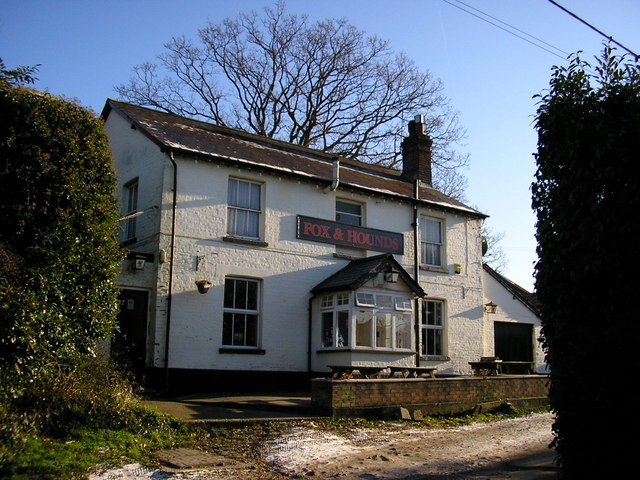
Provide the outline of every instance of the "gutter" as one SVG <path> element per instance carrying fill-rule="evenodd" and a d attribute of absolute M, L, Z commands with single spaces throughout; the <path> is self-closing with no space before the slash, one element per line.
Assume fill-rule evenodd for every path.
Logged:
<path fill-rule="evenodd" d="M 308 343 L 307 366 L 307 370 L 310 375 L 312 372 L 312 303 L 315 297 L 315 294 L 309 298 L 308 303 Z"/>

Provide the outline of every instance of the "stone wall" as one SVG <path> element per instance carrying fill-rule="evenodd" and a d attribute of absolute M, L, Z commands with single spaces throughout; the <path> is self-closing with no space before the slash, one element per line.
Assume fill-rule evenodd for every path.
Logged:
<path fill-rule="evenodd" d="M 515 407 L 536 406 L 546 404 L 548 391 L 548 377 L 541 375 L 510 375 L 490 377 L 468 377 L 401 379 L 349 379 L 345 380 L 325 379 L 313 379 L 312 384 L 312 402 L 315 406 L 332 412 L 335 417 L 357 416 L 375 418 L 397 415 L 402 407 L 405 411 L 427 415 L 450 414 L 473 410 L 478 411 L 487 411 L 498 407 L 508 402 Z"/>

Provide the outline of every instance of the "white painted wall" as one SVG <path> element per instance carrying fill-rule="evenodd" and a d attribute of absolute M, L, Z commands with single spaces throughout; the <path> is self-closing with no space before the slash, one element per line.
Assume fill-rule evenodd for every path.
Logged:
<path fill-rule="evenodd" d="M 495 321 L 532 324 L 534 329 L 535 345 L 534 351 L 535 369 L 537 373 L 548 373 L 549 371 L 544 359 L 544 352 L 542 348 L 541 343 L 537 340 L 540 336 L 541 330 L 541 324 L 540 320 L 531 310 L 518 300 L 490 274 L 483 270 L 484 292 L 483 303 L 492 302 L 498 306 L 494 314 L 489 314 L 485 313 L 485 330 L 484 334 L 485 342 L 485 350 L 483 356 L 494 356 L 493 343 L 494 345 L 494 335 L 493 326 Z"/>
<path fill-rule="evenodd" d="M 420 283 L 429 298 L 443 301 L 445 308 L 445 355 L 443 360 L 430 360 L 423 364 L 438 367 L 438 373 L 455 375 L 470 374 L 472 370 L 467 362 L 476 360 L 482 355 L 483 349 L 482 296 L 481 231 L 481 220 L 472 219 L 450 212 L 444 212 L 431 209 L 420 209 L 420 219 L 426 216 L 443 219 L 445 226 L 445 267 L 444 271 L 422 267 L 420 271 Z M 461 264 L 461 273 L 455 274 L 454 264 Z"/>
<path fill-rule="evenodd" d="M 286 177 L 241 169 L 178 155 L 175 159 L 177 166 L 177 204 L 169 366 L 174 368 L 242 370 L 306 371 L 308 363 L 308 308 L 311 288 L 347 264 L 348 260 L 336 257 L 336 246 L 296 239 L 296 215 L 302 215 L 334 220 L 336 197 L 364 204 L 365 227 L 403 233 L 405 254 L 395 258 L 413 276 L 413 212 L 410 204 L 375 196 L 362 195 L 341 189 L 327 193 L 314 184 Z M 139 205 L 141 210 L 157 204 L 160 208 L 139 223 L 140 240 L 133 248 L 155 254 L 157 261 L 141 274 L 124 270 L 119 280 L 122 286 L 148 288 L 151 294 L 149 347 L 153 353 L 152 366 L 163 367 L 170 262 L 161 263 L 157 260 L 161 250 L 170 258 L 172 223 L 173 168 L 168 155 L 139 131 L 134 129 L 119 115 L 111 114 L 107 123 L 117 170 L 119 192 L 127 181 L 137 176 L 140 184 Z M 471 372 L 468 363 L 486 354 L 486 333 L 483 328 L 483 282 L 481 262 L 480 221 L 451 212 L 421 208 L 418 214 L 440 217 L 446 224 L 445 268 L 439 271 L 419 269 L 419 282 L 430 298 L 445 300 L 446 310 L 446 358 L 421 363 L 437 367 L 439 373 L 466 374 Z M 224 282 L 227 275 L 251 277 L 262 280 L 261 331 L 260 347 L 265 355 L 251 355 L 220 353 L 222 345 L 222 313 Z M 231 176 L 263 184 L 263 225 L 265 248 L 224 241 L 226 230 L 228 180 Z M 212 287 L 206 295 L 198 294 L 195 282 L 202 279 L 212 281 Z M 462 265 L 461 274 L 454 273 L 454 264 Z"/>

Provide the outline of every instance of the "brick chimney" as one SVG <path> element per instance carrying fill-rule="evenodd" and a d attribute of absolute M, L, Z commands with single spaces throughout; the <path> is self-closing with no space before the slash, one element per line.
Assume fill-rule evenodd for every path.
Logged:
<path fill-rule="evenodd" d="M 414 120 L 409 122 L 408 128 L 409 132 L 409 136 L 404 138 L 401 146 L 402 150 L 402 159 L 403 167 L 402 174 L 406 179 L 413 180 L 417 179 L 429 185 L 432 185 L 432 170 L 431 163 L 432 147 L 433 141 L 426 135 L 425 130 L 424 115 L 417 115 Z"/>

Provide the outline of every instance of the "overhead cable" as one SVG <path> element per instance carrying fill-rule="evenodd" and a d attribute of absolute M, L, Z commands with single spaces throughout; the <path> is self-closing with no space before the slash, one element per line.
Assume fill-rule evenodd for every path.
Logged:
<path fill-rule="evenodd" d="M 614 39 L 612 36 L 606 34 L 597 28 L 581 18 L 560 4 L 553 0 L 547 0 L 551 3 L 567 13 L 601 35 L 622 48 L 633 55 L 634 55 L 636 60 L 640 57 L 634 52 Z"/>
<path fill-rule="evenodd" d="M 459 4 L 455 4 L 448 0 L 442 0 L 446 3 L 496 27 L 529 43 L 558 57 L 566 60 L 568 53 L 544 41 L 494 17 L 479 10 L 459 0 L 454 0 Z M 552 50 L 540 44 L 548 45 L 547 46 L 564 54 L 563 56 Z M 479 13 L 480 15 L 466 9 L 459 5 L 460 4 Z M 524 35 L 518 35 L 518 32 Z M 494 22 L 499 22 L 499 24 Z"/>

